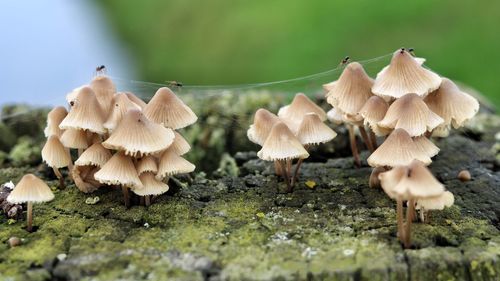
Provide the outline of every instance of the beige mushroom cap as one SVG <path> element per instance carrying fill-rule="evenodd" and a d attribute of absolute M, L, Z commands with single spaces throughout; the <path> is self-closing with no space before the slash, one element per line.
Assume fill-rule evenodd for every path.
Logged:
<path fill-rule="evenodd" d="M 343 113 L 339 110 L 335 108 L 331 108 L 327 113 L 327 119 L 331 122 L 335 124 L 339 125 L 343 123 Z"/>
<path fill-rule="evenodd" d="M 25 174 L 20 181 L 11 192 L 7 198 L 8 203 L 17 204 L 27 202 L 45 202 L 50 201 L 54 199 L 54 195 L 51 190 L 44 181 L 32 174 Z"/>
<path fill-rule="evenodd" d="M 359 112 L 362 117 L 363 117 L 365 125 L 369 125 L 373 132 L 378 136 L 384 136 L 389 134 L 393 130 L 386 128 L 380 127 L 377 123 L 383 119 L 390 105 L 382 98 L 378 96 L 371 96 L 366 102 Z"/>
<path fill-rule="evenodd" d="M 133 109 L 128 111 L 123 117 L 118 125 L 107 140 L 103 144 L 105 148 L 125 151 L 125 155 L 138 156 L 147 155 L 162 151 L 171 145 L 175 136 L 172 130 L 150 121 L 138 110 Z"/>
<path fill-rule="evenodd" d="M 412 136 L 419 136 L 423 134 L 427 131 L 431 131 L 438 126 L 443 123 L 443 119 L 429 109 L 422 99 L 422 98 L 415 94 L 407 94 L 394 102 L 388 109 L 384 119 L 383 119 L 377 123 L 379 126 L 391 129 L 396 129 L 400 128 L 405 130 Z"/>
<path fill-rule="evenodd" d="M 197 121 L 197 117 L 193 111 L 167 87 L 163 87 L 158 90 L 149 102 L 144 109 L 144 113 L 147 118 L 156 123 L 162 124 L 166 127 L 176 130 L 191 125 Z"/>
<path fill-rule="evenodd" d="M 137 172 L 139 176 L 143 174 L 144 173 L 151 172 L 155 174 L 158 172 L 158 168 L 157 161 L 155 157 L 151 155 L 144 157 L 137 163 Z"/>
<path fill-rule="evenodd" d="M 44 130 L 45 137 L 48 137 L 54 135 L 60 137 L 63 131 L 59 128 L 59 126 L 63 119 L 67 116 L 68 112 L 67 112 L 66 108 L 65 108 L 61 106 L 57 106 L 50 111 L 47 116 L 47 125 Z"/>
<path fill-rule="evenodd" d="M 283 122 L 277 122 L 272 128 L 270 133 L 268 137 L 264 143 L 261 150 L 257 153 L 258 157 L 264 160 L 269 161 L 281 160 L 290 159 L 294 159 L 298 158 L 303 159 L 309 157 L 309 154 L 304 148 L 300 142 Z"/>
<path fill-rule="evenodd" d="M 320 107 L 310 100 L 307 96 L 302 93 L 295 94 L 295 96 L 291 104 L 283 107 L 278 111 L 278 116 L 289 128 L 292 132 L 296 133 L 305 114 L 310 113 L 316 113 L 322 121 L 327 120 L 326 112 Z"/>
<path fill-rule="evenodd" d="M 332 88 L 333 90 L 334 84 L 335 86 L 336 81 L 333 81 L 322 85 L 323 90 L 326 91 L 327 94 Z"/>
<path fill-rule="evenodd" d="M 379 174 L 378 177 L 381 186 L 386 194 L 392 199 L 397 199 L 397 195 L 394 191 L 394 189 L 397 185 L 402 179 L 403 177 L 407 175 L 408 169 L 406 166 L 397 166 L 390 170 Z"/>
<path fill-rule="evenodd" d="M 254 122 L 247 131 L 247 135 L 250 141 L 254 143 L 258 144 L 262 146 L 270 132 L 273 125 L 281 120 L 274 114 L 265 109 L 261 108 L 256 111 L 254 118 Z"/>
<path fill-rule="evenodd" d="M 181 134 L 176 131 L 174 131 L 174 136 L 175 134 L 174 140 L 169 149 L 172 149 L 176 154 L 181 156 L 185 154 L 191 150 L 191 146 L 190 145 L 187 141 Z"/>
<path fill-rule="evenodd" d="M 421 61 L 416 60 L 413 56 L 403 49 L 401 49 L 396 51 L 393 55 L 390 65 L 378 73 L 372 88 L 373 93 L 380 96 L 387 96 L 399 98 L 409 93 L 414 93 L 420 96 L 424 96 L 438 88 L 441 83 L 441 78 L 433 72 L 421 66 Z"/>
<path fill-rule="evenodd" d="M 131 157 L 126 155 L 122 152 L 118 152 L 112 156 L 110 160 L 97 172 L 96 172 L 94 176 L 96 180 L 103 184 L 112 185 L 120 185 L 132 188 L 141 188 L 142 184 L 139 178 L 135 167 Z"/>
<path fill-rule="evenodd" d="M 100 167 L 104 166 L 109 160 L 112 156 L 110 151 L 104 147 L 103 147 L 101 143 L 95 143 L 83 152 L 75 162 L 75 166 L 86 166 L 88 165 Z"/>
<path fill-rule="evenodd" d="M 402 177 L 401 181 L 394 187 L 393 191 L 397 197 L 407 199 L 411 198 L 420 199 L 424 199 L 438 196 L 442 194 L 445 190 L 443 185 L 436 179 L 423 163 L 415 159 L 407 168 L 407 174 Z"/>
<path fill-rule="evenodd" d="M 302 145 L 314 145 L 329 142 L 337 136 L 337 133 L 321 121 L 318 115 L 314 113 L 309 113 L 304 116 L 303 120 L 300 125 L 298 130 L 297 137 Z"/>
<path fill-rule="evenodd" d="M 123 116 L 127 111 L 132 109 L 136 109 L 140 110 L 142 108 L 133 102 L 128 98 L 126 94 L 122 93 L 118 93 L 114 95 L 111 111 L 106 121 L 103 125 L 109 132 L 113 131 L 121 120 Z"/>
<path fill-rule="evenodd" d="M 47 163 L 51 167 L 56 168 L 60 168 L 68 166 L 71 162 L 71 158 L 68 150 L 65 148 L 56 135 L 51 135 L 47 140 L 41 152 L 43 161 Z"/>
<path fill-rule="evenodd" d="M 417 200 L 416 205 L 416 209 L 421 210 L 419 209 L 430 210 L 442 210 L 446 207 L 451 207 L 454 203 L 454 196 L 451 192 L 447 191 L 438 196 L 422 199 Z"/>
<path fill-rule="evenodd" d="M 463 126 L 465 122 L 473 117 L 479 110 L 479 103 L 475 98 L 459 89 L 458 86 L 449 79 L 443 77 L 440 88 L 426 96 L 424 100 L 429 109 L 444 119 L 444 125 L 452 125 L 455 129 Z"/>
<path fill-rule="evenodd" d="M 422 152 L 420 148 L 415 144 L 409 134 L 404 129 L 397 129 L 392 132 L 382 144 L 371 154 L 367 160 L 369 165 L 373 167 L 386 166 L 392 167 L 409 165 L 414 159 L 420 160 L 427 165 L 431 163 L 432 161 L 428 155 Z"/>
<path fill-rule="evenodd" d="M 88 87 L 82 87 L 73 101 L 73 105 L 69 113 L 63 120 L 59 126 L 62 129 L 75 129 L 86 130 L 100 134 L 106 133 L 103 125 L 105 118 L 103 113 L 100 109 L 99 104 L 92 89 Z"/>
<path fill-rule="evenodd" d="M 143 110 L 146 105 L 146 103 L 141 99 L 132 93 L 130 92 L 125 92 L 125 94 L 129 99 L 130 100 L 137 105 Z"/>
<path fill-rule="evenodd" d="M 63 145 L 67 148 L 80 149 L 84 149 L 88 147 L 88 141 L 87 134 L 84 130 L 74 129 L 66 129 L 62 134 L 60 140 Z"/>
<path fill-rule="evenodd" d="M 179 174 L 189 173 L 195 171 L 195 165 L 178 155 L 171 149 L 167 149 L 161 156 L 160 158 L 158 172 L 156 176 L 159 180 L 172 175 Z"/>
<path fill-rule="evenodd" d="M 326 94 L 327 102 L 334 107 L 339 109 L 345 113 L 353 115 L 357 114 L 369 98 L 373 95 L 371 91 L 373 84 L 373 79 L 368 76 L 362 66 L 362 65 L 357 62 L 352 62 L 347 65 L 336 82 L 330 85 L 330 91 Z"/>
<path fill-rule="evenodd" d="M 94 92 L 104 116 L 108 116 L 111 112 L 113 104 L 113 97 L 116 92 L 116 88 L 114 84 L 110 78 L 106 76 L 95 76 L 90 83 L 90 87 Z"/>
<path fill-rule="evenodd" d="M 169 190 L 169 186 L 161 181 L 155 178 L 155 177 L 154 173 L 149 172 L 145 172 L 139 176 L 143 186 L 142 188 L 135 188 L 131 190 L 136 194 L 140 196 L 153 195 L 159 195 L 164 193 L 168 191 Z"/>
<path fill-rule="evenodd" d="M 90 87 L 87 85 L 83 85 L 74 89 L 66 95 L 66 100 L 69 105 L 72 106 L 72 103 L 75 101 L 76 97 L 82 88 L 86 87 Z"/>
<path fill-rule="evenodd" d="M 424 136 L 421 136 L 413 138 L 414 143 L 421 152 L 427 155 L 431 158 L 435 156 L 439 153 L 440 149 L 430 140 L 426 137 Z"/>

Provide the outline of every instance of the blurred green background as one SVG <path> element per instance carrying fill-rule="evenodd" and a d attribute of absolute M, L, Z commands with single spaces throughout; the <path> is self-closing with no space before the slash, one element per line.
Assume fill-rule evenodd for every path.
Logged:
<path fill-rule="evenodd" d="M 415 48 L 417 56 L 427 57 L 427 66 L 440 74 L 465 83 L 479 90 L 498 106 L 500 102 L 500 88 L 498 66 L 500 62 L 500 1 L 481 0 L 477 1 L 430 0 L 408 1 L 384 1 L 362 0 L 351 1 L 239 0 L 230 1 L 220 0 L 203 1 L 169 0 L 134 1 L 130 0 L 99 1 L 112 28 L 132 55 L 136 72 L 142 80 L 160 82 L 175 80 L 190 84 L 231 84 L 261 82 L 285 79 L 315 73 L 335 67 L 344 56 L 348 55 L 355 60 L 368 59 L 389 53 L 402 46 Z M 382 65 L 370 71 L 373 76 Z"/>

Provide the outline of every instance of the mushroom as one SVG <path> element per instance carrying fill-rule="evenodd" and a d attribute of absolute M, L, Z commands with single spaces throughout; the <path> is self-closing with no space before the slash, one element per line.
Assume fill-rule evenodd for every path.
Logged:
<path fill-rule="evenodd" d="M 296 133 L 305 114 L 310 113 L 316 113 L 319 117 L 321 121 L 328 120 L 325 111 L 320 107 L 310 100 L 307 96 L 302 93 L 297 93 L 290 104 L 281 108 L 278 113 L 278 117 L 286 124 L 293 133 Z"/>
<path fill-rule="evenodd" d="M 125 95 L 133 102 L 139 106 L 140 106 L 141 110 L 142 108 L 143 110 L 146 105 L 146 103 L 141 99 L 132 93 L 130 92 L 125 92 Z"/>
<path fill-rule="evenodd" d="M 88 143 L 88 138 L 87 133 L 83 130 L 69 128 L 71 129 L 66 129 L 62 134 L 60 140 L 61 142 L 64 146 L 65 147 L 69 149 L 78 149 L 78 155 L 82 154 L 84 149 L 88 148 L 89 144 Z"/>
<path fill-rule="evenodd" d="M 456 129 L 463 126 L 465 122 L 473 117 L 479 111 L 479 103 L 475 98 L 468 94 L 461 91 L 456 84 L 449 79 L 443 77 L 440 88 L 426 96 L 424 100 L 428 107 L 428 108 L 445 120 L 443 124 L 448 127 L 452 126 Z"/>
<path fill-rule="evenodd" d="M 56 135 L 51 135 L 47 140 L 41 152 L 43 161 L 47 163 L 53 170 L 55 174 L 59 180 L 60 187 L 65 188 L 64 178 L 58 169 L 69 166 L 71 162 L 71 158 L 69 153 L 67 149 L 65 148 Z"/>
<path fill-rule="evenodd" d="M 377 167 L 376 167 L 373 169 L 369 178 L 369 187 L 372 188 L 377 188 L 381 187 L 380 181 L 378 176 L 382 173 L 386 172 L 387 170 L 385 167 L 381 166 Z"/>
<path fill-rule="evenodd" d="M 415 94 L 408 94 L 400 98 L 390 105 L 384 118 L 376 124 L 382 127 L 392 129 L 397 129 L 399 128 L 404 129 L 412 136 L 418 136 L 422 135 L 428 131 L 430 132 L 435 128 L 443 123 L 443 119 L 429 109 L 421 97 Z"/>
<path fill-rule="evenodd" d="M 385 136 L 389 134 L 392 130 L 386 128 L 380 127 L 377 123 L 383 119 L 390 105 L 382 98 L 378 96 L 373 96 L 368 99 L 359 112 L 363 118 L 364 124 L 369 126 L 371 130 L 371 139 L 374 146 L 376 149 L 377 145 L 376 139 L 373 133 L 378 136 Z"/>
<path fill-rule="evenodd" d="M 121 120 L 123 116 L 128 110 L 132 109 L 136 109 L 140 110 L 142 108 L 133 102 L 128 98 L 126 94 L 122 93 L 116 93 L 113 98 L 113 103 L 112 110 L 103 126 L 110 132 L 111 132 L 115 129 L 117 125 Z"/>
<path fill-rule="evenodd" d="M 47 118 L 47 125 L 45 129 L 44 130 L 45 137 L 49 137 L 53 135 L 59 136 L 60 138 L 63 131 L 59 128 L 59 125 L 66 116 L 68 114 L 67 110 L 63 107 L 59 106 L 54 108 L 48 113 Z"/>
<path fill-rule="evenodd" d="M 309 154 L 305 149 L 289 128 L 282 122 L 277 122 L 272 128 L 268 136 L 261 149 L 257 154 L 259 158 L 268 161 L 277 161 L 280 163 L 289 193 L 293 191 L 293 187 L 290 181 L 291 171 L 291 159 L 304 159 L 310 156 Z"/>
<path fill-rule="evenodd" d="M 113 105 L 113 97 L 116 92 L 116 88 L 110 78 L 106 76 L 95 76 L 90 83 L 90 87 L 94 92 L 98 102 L 101 110 L 104 114 L 105 118 L 110 113 Z"/>
<path fill-rule="evenodd" d="M 72 171 L 73 178 L 78 189 L 85 193 L 89 193 L 95 191 L 101 184 L 94 177 L 95 173 L 103 166 L 107 163 L 112 156 L 110 151 L 103 147 L 101 143 L 95 143 L 83 152 L 77 160 L 75 161 L 75 165 Z"/>
<path fill-rule="evenodd" d="M 167 192 L 169 188 L 168 185 L 155 178 L 155 175 L 158 171 L 158 166 L 156 160 L 153 156 L 146 156 L 139 161 L 137 165 L 137 172 L 141 181 L 143 186 L 140 188 L 133 188 L 132 191 L 136 194 L 144 197 L 145 206 L 149 206 L 151 203 L 151 195 L 158 195 Z"/>
<path fill-rule="evenodd" d="M 92 89 L 88 87 L 82 87 L 79 91 L 73 101 L 73 104 L 68 114 L 63 120 L 59 126 L 62 130 L 71 129 L 87 130 L 94 133 L 103 134 L 105 133 L 105 129 L 103 125 L 105 119 L 104 114 L 99 107 L 99 103 Z"/>
<path fill-rule="evenodd" d="M 47 184 L 33 174 L 25 174 L 7 198 L 8 203 L 17 204 L 27 202 L 27 229 L 30 233 L 32 231 L 33 211 L 33 203 L 52 201 L 55 196 L 47 185 Z"/>
<path fill-rule="evenodd" d="M 421 152 L 425 154 L 431 158 L 437 155 L 440 150 L 435 144 L 426 137 L 424 136 L 420 136 L 418 137 L 414 137 L 413 140 L 414 143 L 418 148 Z"/>
<path fill-rule="evenodd" d="M 176 154 L 174 150 L 169 148 L 170 149 L 165 150 L 160 157 L 158 171 L 156 175 L 156 179 L 168 181 L 168 177 L 177 174 L 181 174 L 193 172 L 195 169 L 195 165 L 194 165 L 185 159 L 180 156 Z"/>
<path fill-rule="evenodd" d="M 386 67 L 378 73 L 372 88 L 373 93 L 382 97 L 389 97 L 400 98 L 409 93 L 414 93 L 419 96 L 424 96 L 438 88 L 441 83 L 441 77 L 429 70 L 421 66 L 422 61 L 416 60 L 406 49 L 402 48 L 394 53 L 390 65 Z"/>
<path fill-rule="evenodd" d="M 197 117 L 194 112 L 167 87 L 163 87 L 158 90 L 143 110 L 144 114 L 149 120 L 175 130 L 183 128 L 197 122 Z"/>
<path fill-rule="evenodd" d="M 274 114 L 265 109 L 261 108 L 256 111 L 254 116 L 254 120 L 247 132 L 248 139 L 252 142 L 262 146 L 270 132 L 274 124 L 281 120 Z M 278 162 L 275 160 L 275 175 L 281 175 L 282 173 L 281 168 Z"/>
<path fill-rule="evenodd" d="M 425 222 L 426 216 L 430 210 L 442 210 L 446 207 L 451 207 L 454 203 L 454 197 L 452 193 L 448 191 L 444 191 L 441 195 L 424 199 L 420 199 L 416 201 L 416 205 L 415 208 L 420 211 L 420 221 Z"/>
<path fill-rule="evenodd" d="M 176 154 L 181 156 L 185 154 L 190 151 L 191 147 L 189 143 L 187 141 L 181 134 L 176 131 L 174 131 L 174 137 L 175 135 L 173 142 L 169 148 L 171 148 Z"/>

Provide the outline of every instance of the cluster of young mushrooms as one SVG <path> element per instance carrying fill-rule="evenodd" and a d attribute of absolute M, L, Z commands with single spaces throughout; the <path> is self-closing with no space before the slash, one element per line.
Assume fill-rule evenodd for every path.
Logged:
<path fill-rule="evenodd" d="M 264 109 L 260 109 L 256 112 L 253 123 L 248 131 L 248 138 L 263 147 L 257 154 L 262 160 L 275 161 L 276 175 L 283 175 L 291 191 L 303 159 L 308 157 L 307 146 L 330 141 L 337 134 L 322 122 L 327 119 L 338 124 L 345 124 L 348 129 L 352 153 L 356 166 L 362 166 L 356 140 L 356 128 L 371 153 L 366 162 L 373 168 L 369 181 L 371 187 L 382 187 L 386 194 L 397 202 L 398 237 L 403 242 L 405 247 L 410 247 L 411 231 L 411 224 L 417 217 L 415 210 L 419 210 L 422 223 L 426 220 L 426 213 L 430 210 L 441 210 L 452 205 L 454 201 L 453 194 L 445 189 L 426 167 L 432 162 L 431 158 L 438 154 L 439 148 L 429 139 L 433 137 L 446 137 L 452 127 L 456 129 L 461 127 L 479 111 L 479 103 L 475 98 L 461 91 L 457 85 L 449 79 L 442 77 L 422 66 L 426 59 L 414 57 L 412 50 L 402 48 L 394 52 L 390 64 L 382 69 L 374 79 L 370 78 L 360 63 L 343 60 L 344 69 L 338 80 L 322 85 L 326 92 L 326 100 L 333 108 L 325 114 L 323 110 L 314 104 L 302 94 L 298 94 L 290 105 L 284 107 L 275 115 Z M 292 160 L 298 158 L 295 172 L 291 177 Z M 406 203 L 406 223 L 403 219 L 404 203 Z M 378 147 L 377 137 L 385 139 Z"/>

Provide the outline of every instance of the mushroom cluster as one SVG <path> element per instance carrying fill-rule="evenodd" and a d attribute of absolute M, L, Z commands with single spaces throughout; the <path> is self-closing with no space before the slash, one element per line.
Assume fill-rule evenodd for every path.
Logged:
<path fill-rule="evenodd" d="M 141 197 L 141 202 L 149 206 L 152 196 L 168 192 L 168 180 L 171 175 L 194 172 L 195 166 L 181 157 L 192 148 L 177 130 L 189 126 L 197 121 L 197 115 L 168 88 L 160 88 L 147 104 L 132 93 L 116 92 L 115 86 L 109 77 L 101 75 L 95 77 L 91 82 L 72 91 L 66 98 L 70 106 L 68 111 L 63 107 L 56 107 L 49 112 L 45 132 L 47 141 L 42 150 L 42 158 L 53 170 L 60 182 L 60 187 L 64 188 L 64 179 L 59 169 L 68 167 L 70 175 L 78 189 L 89 194 L 104 185 L 121 187 L 126 207 L 130 205 L 130 197 L 129 190 Z M 78 157 L 73 165 L 71 150 L 77 150 Z"/>
<path fill-rule="evenodd" d="M 257 153 L 258 157 L 266 161 L 274 161 L 275 165 L 275 173 L 283 177 L 287 185 L 287 192 L 292 192 L 300 171 L 300 167 L 304 159 L 309 157 L 308 149 L 312 146 L 328 142 L 335 138 L 337 134 L 329 127 L 324 122 L 327 118 L 325 111 L 309 99 L 306 95 L 299 93 L 294 98 L 291 104 L 282 107 L 276 115 L 265 109 L 258 109 L 255 114 L 253 123 L 248 130 L 247 133 L 249 140 L 261 146 L 261 150 Z M 298 159 L 293 174 L 292 173 L 293 159 Z"/>
<path fill-rule="evenodd" d="M 451 128 L 459 128 L 479 111 L 479 103 L 475 98 L 463 92 L 449 79 L 441 77 L 423 66 L 425 59 L 417 58 L 407 49 L 402 48 L 393 53 L 390 64 L 382 69 L 373 80 L 368 76 L 359 63 L 354 62 L 347 64 L 339 79 L 323 86 L 328 91 L 326 98 L 333 108 L 328 114 L 330 120 L 346 123 L 349 129 L 352 150 L 356 163 L 360 164 L 354 136 L 354 126 L 358 126 L 360 132 L 367 146 L 372 152 L 366 161 L 374 168 L 369 181 L 371 187 L 382 186 L 387 195 L 397 201 L 398 227 L 400 239 L 409 247 L 411 221 L 416 218 L 415 209 L 420 211 L 421 221 L 425 220 L 427 210 L 442 209 L 453 204 L 453 194 L 444 191 L 444 187 L 435 179 L 426 167 L 439 152 L 439 148 L 430 140 L 430 136 L 443 137 L 447 136 Z M 407 214 L 406 229 L 402 228 L 403 201 L 407 202 Z M 378 147 L 374 136 L 385 137 L 385 141 Z M 370 138 L 364 131 L 366 125 L 370 130 Z"/>

